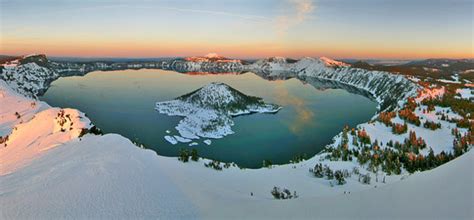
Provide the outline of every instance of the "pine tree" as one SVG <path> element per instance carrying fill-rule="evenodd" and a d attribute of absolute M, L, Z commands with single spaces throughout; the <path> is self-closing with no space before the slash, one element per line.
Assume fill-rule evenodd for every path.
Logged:
<path fill-rule="evenodd" d="M 331 167 L 325 166 L 325 173 L 328 180 L 329 178 L 329 180 L 334 178 L 334 174 L 332 170 L 329 168 Z"/>
<path fill-rule="evenodd" d="M 200 160 L 199 159 L 198 153 L 196 149 L 192 149 L 191 154 L 191 160 L 196 161 Z"/>
<path fill-rule="evenodd" d="M 322 178 L 324 175 L 323 171 L 323 167 L 321 163 L 317 164 L 316 164 L 313 170 L 314 175 L 319 178 Z"/>
<path fill-rule="evenodd" d="M 338 170 L 336 171 L 335 171 L 334 175 L 336 180 L 338 184 L 338 185 L 342 185 L 346 183 L 344 176 L 342 171 Z"/>

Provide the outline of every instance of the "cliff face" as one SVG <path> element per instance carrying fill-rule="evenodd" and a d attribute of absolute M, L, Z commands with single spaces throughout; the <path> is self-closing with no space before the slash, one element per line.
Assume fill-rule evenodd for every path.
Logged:
<path fill-rule="evenodd" d="M 318 59 L 312 58 L 304 58 L 296 62 L 289 62 L 284 59 L 267 59 L 258 61 L 248 66 L 249 70 L 257 72 L 261 76 L 265 78 L 278 78 L 282 79 L 289 78 L 297 78 L 308 83 L 317 85 L 323 82 L 331 84 L 333 88 L 340 88 L 352 91 L 355 89 L 361 90 L 375 98 L 379 104 L 379 110 L 393 109 L 402 104 L 408 97 L 415 95 L 419 86 L 401 75 L 395 75 L 387 72 L 363 70 L 364 69 L 353 68 L 346 64 L 323 57 Z"/>
<path fill-rule="evenodd" d="M 393 109 L 400 105 L 407 97 L 415 95 L 418 87 L 415 83 L 400 75 L 396 75 L 385 72 L 365 70 L 351 67 L 344 63 L 326 58 L 305 58 L 298 60 L 276 57 L 259 60 L 250 64 L 237 60 L 200 60 L 196 61 L 181 59 L 176 59 L 164 61 L 108 62 L 51 62 L 43 55 L 32 55 L 0 65 L 0 78 L 10 84 L 12 88 L 25 95 L 35 97 L 44 93 L 52 81 L 61 76 L 83 75 L 89 72 L 100 70 L 106 71 L 111 70 L 136 69 L 146 68 L 171 70 L 181 72 L 239 73 L 251 71 L 266 79 L 278 79 L 297 78 L 308 83 L 325 81 L 331 83 L 336 88 L 346 89 L 352 87 L 362 90 L 369 94 L 379 102 L 380 110 Z"/>
<path fill-rule="evenodd" d="M 0 70 L 0 78 L 8 83 L 11 88 L 22 94 L 26 96 L 35 98 L 39 95 L 43 94 L 49 86 L 51 82 L 58 78 L 59 74 L 55 70 L 45 66 L 41 66 L 34 62 L 29 62 L 24 64 L 10 65 L 4 66 Z"/>
<path fill-rule="evenodd" d="M 348 67 L 339 67 L 334 69 L 322 68 L 314 68 L 310 67 L 298 71 L 298 77 L 305 81 L 311 81 L 311 78 L 315 78 L 333 81 L 360 89 L 369 92 L 377 101 L 380 104 L 379 109 L 381 110 L 392 109 L 403 104 L 406 99 L 411 96 L 415 96 L 418 88 L 417 85 L 401 75 L 396 75 L 384 72 L 374 71 L 368 71 L 360 69 Z"/>

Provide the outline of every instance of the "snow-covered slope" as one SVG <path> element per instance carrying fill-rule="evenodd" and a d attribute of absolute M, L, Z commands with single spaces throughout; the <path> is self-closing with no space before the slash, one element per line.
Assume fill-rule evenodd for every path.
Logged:
<path fill-rule="evenodd" d="M 37 112 L 50 108 L 46 103 L 22 96 L 17 94 L 17 92 L 10 88 L 4 80 L 0 80 L 0 100 L 1 104 L 0 111 L 0 124 L 3 124 L 0 128 L 0 136 L 4 137 L 12 132 L 13 128 L 16 124 L 20 124 L 27 121 L 31 120 Z"/>
<path fill-rule="evenodd" d="M 34 62 L 27 62 L 29 63 L 14 65 L 7 65 L 0 68 L 0 79 L 1 79 L 9 83 L 10 87 L 14 89 L 24 95 L 31 97 L 35 97 L 39 94 L 43 93 L 49 86 L 50 83 L 59 77 L 58 73 L 52 69 L 47 67 L 41 66 Z"/>
<path fill-rule="evenodd" d="M 0 136 L 2 140 L 0 143 L 0 159 L 1 163 L 0 170 L 0 175 L 4 175 L 13 172 L 48 150 L 78 137 L 91 127 L 90 121 L 80 112 L 74 109 L 65 109 L 51 108 L 46 104 L 30 98 L 23 97 L 10 89 L 4 81 L 0 80 L 0 102 L 1 106 L 0 125 Z"/>
<path fill-rule="evenodd" d="M 304 80 L 305 78 L 312 77 L 335 81 L 352 86 L 370 92 L 377 100 L 380 104 L 380 110 L 384 110 L 387 108 L 394 108 L 399 106 L 405 102 L 406 98 L 413 96 L 416 96 L 418 87 L 416 84 L 401 75 L 396 75 L 384 72 L 372 71 L 368 71 L 360 69 L 348 67 L 342 67 L 334 69 L 328 68 L 322 68 L 318 65 L 310 65 L 303 68 L 299 68 L 298 72 L 298 76 Z"/>
<path fill-rule="evenodd" d="M 204 217 L 213 219 L 226 218 L 238 218 L 245 212 L 249 218 L 258 219 L 472 219 L 474 215 L 474 175 L 472 171 L 474 164 L 474 152 L 470 151 L 457 159 L 435 169 L 418 174 L 393 184 L 372 189 L 348 194 L 342 194 L 335 196 L 330 196 L 303 198 L 285 201 L 266 201 L 250 199 L 236 206 L 237 201 L 221 199 L 208 201 L 211 203 L 205 205 Z"/>
<path fill-rule="evenodd" d="M 365 186 L 365 190 L 348 187 L 330 187 L 314 178 L 306 176 L 291 167 L 253 170 L 241 170 L 237 169 L 218 171 L 203 168 L 201 163 L 184 164 L 175 159 L 158 156 L 152 151 L 135 147 L 129 140 L 117 135 L 92 136 L 87 134 L 80 141 L 76 139 L 56 148 L 50 149 L 41 157 L 36 158 L 29 166 L 5 176 L 0 176 L 0 204 L 2 208 L 1 219 L 102 218 L 128 218 L 191 219 L 199 218 L 212 219 L 239 219 L 243 217 L 251 219 L 406 219 L 470 219 L 474 216 L 473 209 L 473 151 L 469 152 L 459 158 L 436 169 L 411 176 L 391 185 Z M 272 185 L 290 186 L 300 194 L 300 198 L 291 200 L 274 200 L 269 198 Z"/>
<path fill-rule="evenodd" d="M 221 83 L 212 83 L 197 90 L 182 96 L 174 100 L 156 103 L 156 110 L 161 113 L 173 116 L 182 116 L 185 118 L 180 121 L 176 128 L 179 132 L 181 136 L 187 139 L 199 139 L 199 137 L 212 138 L 220 138 L 233 133 L 231 126 L 235 125 L 230 117 L 244 114 L 257 113 L 275 113 L 279 111 L 281 107 L 273 104 L 265 104 L 262 99 L 257 97 L 247 96 L 225 84 Z M 170 137 L 165 137 L 165 139 L 172 143 L 176 142 Z"/>
<path fill-rule="evenodd" d="M 289 59 L 282 57 L 270 57 L 264 59 L 258 60 L 252 64 L 249 65 L 245 67 L 247 71 L 267 72 L 267 73 L 275 71 L 288 71 L 296 60 Z"/>
<path fill-rule="evenodd" d="M 138 148 L 127 139 L 119 135 L 109 134 L 103 136 L 87 135 L 79 139 L 74 139 L 59 146 L 45 151 L 43 155 L 38 157 L 28 166 L 8 175 L 0 176 L 0 219 L 187 219 L 199 217 L 199 212 L 182 191 L 162 169 L 166 169 L 160 164 L 161 158 L 157 157 L 155 152 Z"/>

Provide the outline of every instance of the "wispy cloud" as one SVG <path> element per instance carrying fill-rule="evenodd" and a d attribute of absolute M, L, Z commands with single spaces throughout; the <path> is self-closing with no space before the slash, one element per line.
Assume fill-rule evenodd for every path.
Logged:
<path fill-rule="evenodd" d="M 248 20 L 261 21 L 269 21 L 270 19 L 266 17 L 257 15 L 246 14 L 240 13 L 235 13 L 223 11 L 202 10 L 194 9 L 180 8 L 170 7 L 159 7 L 157 8 L 182 12 L 198 13 L 214 15 L 223 16 L 234 17 Z"/>
<path fill-rule="evenodd" d="M 291 6 L 291 12 L 285 15 L 279 16 L 276 19 L 276 28 L 279 35 L 285 35 L 292 26 L 295 26 L 302 23 L 306 20 L 308 16 L 316 7 L 313 3 L 313 0 L 288 0 L 288 2 Z"/>

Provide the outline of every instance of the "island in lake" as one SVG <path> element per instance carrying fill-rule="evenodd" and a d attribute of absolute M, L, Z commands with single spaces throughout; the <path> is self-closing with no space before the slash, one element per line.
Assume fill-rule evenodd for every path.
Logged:
<path fill-rule="evenodd" d="M 184 117 L 175 128 L 179 132 L 180 136 L 176 135 L 172 136 L 168 135 L 164 137 L 168 142 L 175 144 L 179 142 L 186 143 L 193 142 L 189 145 L 196 145 L 191 139 L 208 138 L 221 138 L 227 135 L 234 133 L 231 128 L 234 124 L 232 117 L 248 114 L 257 113 L 277 113 L 282 107 L 275 104 L 269 104 L 264 102 L 262 98 L 246 95 L 231 87 L 223 83 L 213 82 L 199 89 L 170 101 L 156 102 L 156 110 L 161 113 L 171 116 L 182 116 Z M 210 145 L 212 140 L 205 140 L 204 143 Z"/>

